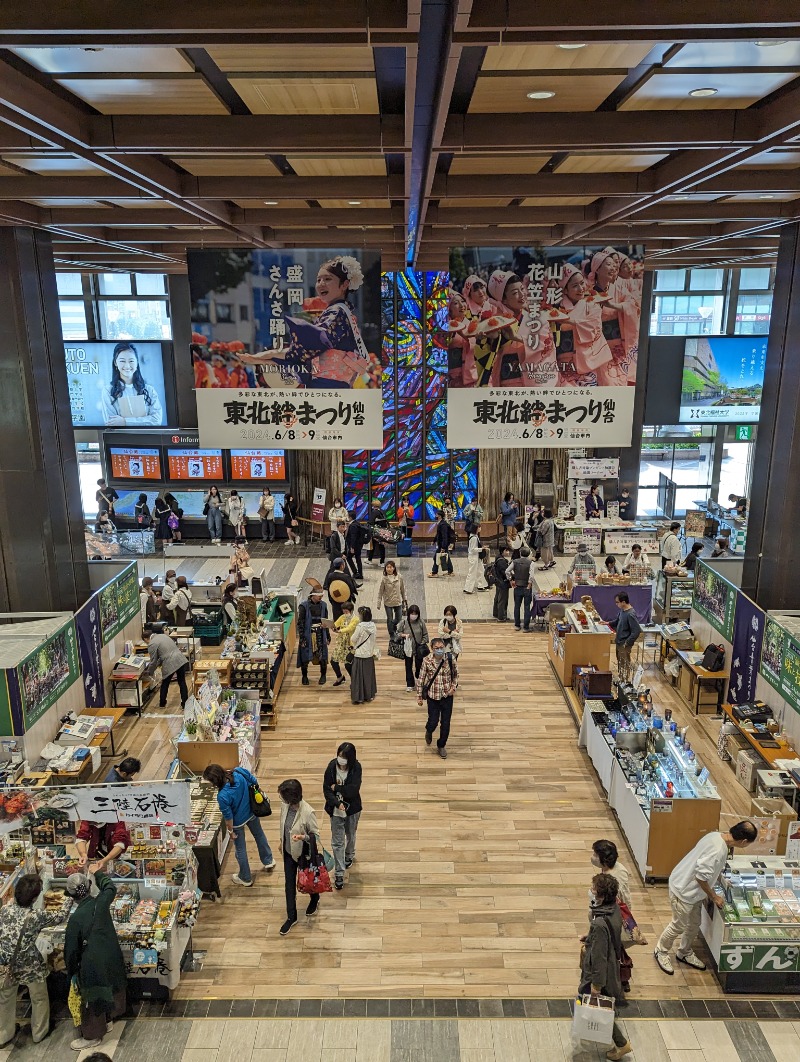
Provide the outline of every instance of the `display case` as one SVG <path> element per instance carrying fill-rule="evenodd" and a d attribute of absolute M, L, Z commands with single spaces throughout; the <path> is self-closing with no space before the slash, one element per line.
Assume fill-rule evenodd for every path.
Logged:
<path fill-rule="evenodd" d="M 611 642 L 614 634 L 605 632 L 589 632 L 579 633 L 569 622 L 563 623 L 555 620 L 550 623 L 547 645 L 548 658 L 553 669 L 562 686 L 566 688 L 571 686 L 574 667 L 593 665 L 599 670 L 604 671 L 609 670 Z"/>
<path fill-rule="evenodd" d="M 181 763 L 194 774 L 201 775 L 209 764 L 215 763 L 227 769 L 241 766 L 253 772 L 258 759 L 261 733 L 260 718 L 261 705 L 257 695 L 249 691 L 234 691 L 217 687 L 210 698 L 204 694 L 205 685 L 197 693 L 203 709 L 199 721 L 187 723 L 176 741 L 177 756 Z"/>
<path fill-rule="evenodd" d="M 719 980 L 726 992 L 751 994 L 774 993 L 796 993 L 800 988 L 800 863 L 777 856 L 748 856 L 744 854 L 729 859 L 717 890 L 724 897 L 725 905 L 721 910 L 710 903 L 703 905 L 701 931 L 713 956 Z"/>
<path fill-rule="evenodd" d="M 662 570 L 657 570 L 654 594 L 654 610 L 656 622 L 663 624 L 675 622 L 677 620 L 688 620 L 691 612 L 694 581 L 692 576 L 681 577 L 668 575 Z"/>
<path fill-rule="evenodd" d="M 625 834 L 643 880 L 665 879 L 680 860 L 703 835 L 718 828 L 721 806 L 721 800 L 707 773 L 676 731 L 664 730 L 665 721 L 649 701 L 640 702 L 632 687 L 621 684 L 613 707 L 607 707 L 606 702 L 587 700 L 581 723 L 579 743 L 586 748 Z"/>

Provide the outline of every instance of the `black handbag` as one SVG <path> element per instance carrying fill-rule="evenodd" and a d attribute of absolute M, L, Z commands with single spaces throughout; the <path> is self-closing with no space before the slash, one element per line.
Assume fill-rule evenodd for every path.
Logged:
<path fill-rule="evenodd" d="M 272 812 L 271 804 L 267 795 L 257 782 L 249 785 L 249 801 L 251 813 L 258 818 L 271 816 Z"/>
<path fill-rule="evenodd" d="M 406 517 L 406 527 L 412 530 L 415 526 L 415 519 L 412 517 Z"/>
<path fill-rule="evenodd" d="M 401 639 L 392 638 L 389 643 L 388 652 L 389 656 L 398 659 L 405 659 L 405 653 L 403 640 Z"/>
<path fill-rule="evenodd" d="M 701 663 L 701 666 L 708 671 L 720 671 L 724 668 L 725 652 L 723 646 L 711 643 L 705 649 Z"/>

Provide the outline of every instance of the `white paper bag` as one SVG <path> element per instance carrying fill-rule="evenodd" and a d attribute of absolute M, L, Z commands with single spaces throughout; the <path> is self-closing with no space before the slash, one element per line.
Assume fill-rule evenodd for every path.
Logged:
<path fill-rule="evenodd" d="M 613 998 L 603 996 L 591 996 L 587 994 L 576 998 L 573 1015 L 572 1034 L 573 1042 L 587 1041 L 608 1047 L 614 1043 L 612 1033 L 615 1015 Z"/>

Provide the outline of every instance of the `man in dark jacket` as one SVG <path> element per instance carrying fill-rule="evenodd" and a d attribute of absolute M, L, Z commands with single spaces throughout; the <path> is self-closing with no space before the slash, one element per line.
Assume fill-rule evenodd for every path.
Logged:
<path fill-rule="evenodd" d="M 343 558 L 346 554 L 346 523 L 339 521 L 335 530 L 328 536 L 327 545 L 328 555 L 331 565 L 338 558 Z"/>
<path fill-rule="evenodd" d="M 385 541 L 374 534 L 375 529 L 389 530 L 389 522 L 377 498 L 373 498 L 369 514 L 369 525 L 372 532 L 368 553 L 368 560 L 372 563 L 376 551 L 378 555 L 378 562 L 381 566 L 385 563 L 386 555 Z"/>
<path fill-rule="evenodd" d="M 508 612 L 509 582 L 507 576 L 507 570 L 511 563 L 511 551 L 509 546 L 505 545 L 500 554 L 494 561 L 495 587 L 495 594 L 493 608 L 493 616 L 499 622 L 508 622 Z"/>
<path fill-rule="evenodd" d="M 436 529 L 434 546 L 435 550 L 432 569 L 429 577 L 437 577 L 440 563 L 443 572 L 451 576 L 454 574 L 450 553 L 455 545 L 456 537 L 455 532 L 447 520 L 444 511 L 439 514 Z"/>
<path fill-rule="evenodd" d="M 332 565 L 325 578 L 323 589 L 327 592 L 331 607 L 333 621 L 337 620 L 342 614 L 342 605 L 345 600 L 355 601 L 358 591 L 354 580 L 346 569 L 343 556 L 333 560 Z M 337 597 L 331 595 L 331 586 L 334 582 L 344 584 L 349 592 L 349 597 L 344 597 L 337 593 Z M 335 587 L 338 592 L 341 588 Z"/>
<path fill-rule="evenodd" d="M 533 584 L 531 571 L 532 565 L 531 551 L 528 547 L 522 546 L 519 558 L 513 560 L 507 569 L 506 577 L 514 588 L 514 616 L 515 630 L 527 632 L 531 631 L 530 625 Z M 522 626 L 520 613 L 524 605 Z"/>
<path fill-rule="evenodd" d="M 614 597 L 619 611 L 618 617 L 609 624 L 616 631 L 615 646 L 619 677 L 625 680 L 629 678 L 631 663 L 631 654 L 632 648 L 641 633 L 641 627 L 634 611 L 629 601 L 629 594 L 625 591 L 621 591 Z"/>
<path fill-rule="evenodd" d="M 345 540 L 347 561 L 353 576 L 359 584 L 363 582 L 362 549 L 371 539 L 370 531 L 359 522 L 358 518 L 354 517 L 346 531 Z"/>

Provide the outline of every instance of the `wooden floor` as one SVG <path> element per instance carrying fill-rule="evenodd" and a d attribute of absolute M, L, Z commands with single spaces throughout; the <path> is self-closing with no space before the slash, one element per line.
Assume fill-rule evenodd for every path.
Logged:
<path fill-rule="evenodd" d="M 182 979 L 178 997 L 493 996 L 505 997 L 566 996 L 576 988 L 579 937 L 586 929 L 591 843 L 599 837 L 614 838 L 631 873 L 635 914 L 651 945 L 669 917 L 666 886 L 644 887 L 635 877 L 632 860 L 588 758 L 578 747 L 576 726 L 546 659 L 544 634 L 516 634 L 509 624 L 466 624 L 459 691 L 446 763 L 424 744 L 424 712 L 406 692 L 402 664 L 384 655 L 378 664 L 379 698 L 367 707 L 352 707 L 346 687 L 302 687 L 294 670 L 284 686 L 278 730 L 264 734 L 259 775 L 271 792 L 284 777 L 299 777 L 311 804 L 321 810 L 322 772 L 341 740 L 354 742 L 364 771 L 364 808 L 358 838 L 358 856 L 343 891 L 324 896 L 317 918 L 307 922 L 304 916 L 286 939 L 277 934 L 285 915 L 282 869 L 258 874 L 253 889 L 238 889 L 229 879 L 236 868 L 232 853 L 226 859 L 222 904 L 203 903 L 194 936 L 195 947 L 206 952 L 201 969 Z M 632 998 L 711 998 L 721 995 L 713 975 L 680 967 L 671 979 L 658 970 L 649 947 L 636 947 Z M 141 750 L 145 777 L 160 777 L 173 754 L 169 739 L 180 726 L 174 708 L 150 711 L 129 733 L 128 751 Z M 746 813 L 750 799 L 714 751 L 719 723 L 706 717 L 693 726 L 694 744 L 722 791 L 724 812 Z M 688 710 L 653 668 L 656 703 L 672 706 L 680 723 L 688 721 Z M 276 848 L 276 817 L 266 821 L 268 838 Z M 323 836 L 329 848 L 329 819 L 320 813 Z"/>

